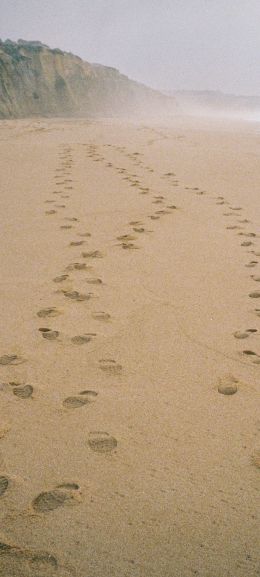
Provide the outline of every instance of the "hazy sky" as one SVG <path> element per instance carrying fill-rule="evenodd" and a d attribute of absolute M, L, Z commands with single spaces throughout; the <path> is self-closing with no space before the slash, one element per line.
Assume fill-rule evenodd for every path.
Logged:
<path fill-rule="evenodd" d="M 129 76 L 156 88 L 167 89 L 214 89 L 243 94 L 260 94 L 260 0 L 0 0 L 0 38 L 39 40 L 51 46 L 75 53 L 90 62 L 97 62 L 116 67 Z"/>

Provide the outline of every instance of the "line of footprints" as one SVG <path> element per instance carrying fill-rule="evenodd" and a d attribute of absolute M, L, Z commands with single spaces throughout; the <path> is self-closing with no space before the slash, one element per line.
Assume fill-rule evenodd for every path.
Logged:
<path fill-rule="evenodd" d="M 225 217 L 234 217 L 236 220 L 226 227 L 229 230 L 236 231 L 241 240 L 241 247 L 250 249 L 248 251 L 251 256 L 251 260 L 244 265 L 248 268 L 256 268 L 259 262 L 256 258 L 260 256 L 260 250 L 255 245 L 256 239 L 260 237 L 257 233 L 246 229 L 250 222 L 247 218 L 242 217 L 243 208 L 230 205 L 223 196 L 214 197 L 210 196 L 210 198 L 216 200 L 216 204 L 221 206 L 225 205 L 229 210 L 223 213 Z M 131 187 L 136 187 L 140 194 L 149 194 L 152 192 L 149 187 L 144 186 L 137 174 L 127 171 L 126 168 L 113 165 L 111 162 L 107 162 L 106 166 L 115 170 L 118 174 L 123 175 L 123 180 L 128 181 Z M 142 171 L 154 172 L 153 169 L 142 162 L 142 156 L 140 152 L 128 153 L 126 147 L 115 146 L 108 144 L 103 147 L 111 147 L 125 158 L 132 160 L 134 167 L 141 167 Z M 243 340 L 258 333 L 258 329 L 254 327 L 237 330 L 233 333 L 234 338 Z M 137 238 L 131 233 L 118 237 L 118 240 L 122 241 L 121 248 L 128 249 L 134 249 L 138 248 L 132 241 Z M 105 156 L 99 153 L 96 145 L 89 145 L 89 149 L 88 156 L 92 158 L 95 162 L 105 162 Z M 240 353 L 254 364 L 260 364 L 260 355 L 256 352 L 250 349 L 245 349 Z M 153 220 L 159 220 L 164 214 L 168 214 L 177 206 L 170 204 L 158 211 L 148 217 Z M 168 183 L 174 187 L 180 186 L 174 172 L 168 172 L 160 176 Z M 201 197 L 207 195 L 206 191 L 201 190 L 197 187 L 190 187 L 186 186 L 185 190 L 189 191 Z M 147 232 L 140 222 L 131 222 L 134 233 L 142 233 Z M 165 197 L 162 195 L 154 195 L 152 204 L 165 204 Z M 248 295 L 250 299 L 256 299 L 260 298 L 260 290 L 252 290 Z M 260 274 L 251 274 L 250 277 L 254 283 L 260 282 Z M 255 315 L 260 317 L 260 308 L 255 307 L 254 311 Z M 165 137 L 162 132 L 157 131 L 161 138 Z"/>
<path fill-rule="evenodd" d="M 146 172 L 150 177 L 154 172 L 153 168 L 144 163 L 140 151 L 128 152 L 126 147 L 109 144 L 103 145 L 101 154 L 97 145 L 92 143 L 81 145 L 86 147 L 87 156 L 94 162 L 102 162 L 108 169 L 113 170 L 132 188 L 139 194 L 147 195 L 147 219 L 157 220 L 176 211 L 177 206 L 163 194 L 160 194 L 141 180 L 137 173 L 140 168 L 143 176 Z M 225 206 L 224 216 L 231 219 L 231 224 L 225 228 L 237 232 L 240 239 L 242 248 L 248 248 L 251 258 L 245 266 L 251 269 L 257 267 L 260 251 L 255 244 L 259 235 L 246 229 L 250 221 L 242 217 L 243 209 L 229 204 L 223 196 L 213 197 L 197 187 L 186 187 L 185 190 L 202 198 L 205 196 L 215 200 L 217 205 Z M 60 162 L 55 173 L 55 200 L 47 199 L 44 203 L 54 205 L 45 211 L 46 216 L 59 215 L 66 207 L 65 200 L 70 199 L 73 192 L 73 180 L 72 176 L 73 160 L 72 148 L 68 145 L 63 145 L 60 155 Z M 68 264 L 65 270 L 51 281 L 59 287 L 58 291 L 64 298 L 82 305 L 92 300 L 93 292 L 85 293 L 66 287 L 74 272 L 93 273 L 93 268 L 88 262 L 105 257 L 101 250 L 84 250 L 81 254 L 82 260 Z M 39 494 L 32 502 L 33 510 L 40 513 L 46 513 L 65 505 L 80 501 L 80 487 L 75 483 L 65 483 Z M 148 238 L 152 231 L 146 228 L 145 218 L 141 221 L 129 221 L 128 226 L 132 228 L 116 238 L 113 246 L 118 246 L 127 252 L 141 248 L 134 242 L 141 238 Z M 118 447 L 117 439 L 109 433 L 101 431 L 90 431 L 88 439 L 88 447 L 97 454 L 112 454 Z M 95 402 L 98 392 L 91 390 L 82 390 L 77 394 L 66 398 L 63 402 L 64 410 L 74 410 Z M 16 398 L 27 399 L 33 397 L 33 387 L 29 384 L 24 385 L 15 382 L 1 384 L 1 389 L 11 389 Z M 231 374 L 219 379 L 218 392 L 228 396 L 233 395 L 238 391 L 239 383 Z M 122 374 L 123 366 L 115 360 L 106 358 L 99 361 L 99 369 L 105 373 L 114 377 Z M 134 172 L 130 171 L 124 166 L 116 166 L 105 157 L 105 151 L 111 149 L 133 166 Z M 0 366 L 15 366 L 25 362 L 25 359 L 15 354 L 5 354 L 0 357 Z M 57 307 L 49 306 L 38 311 L 36 316 L 43 321 L 54 318 L 61 314 Z M 59 341 L 59 331 L 48 326 L 39 326 L 39 332 L 46 341 Z M 71 337 L 71 343 L 76 346 L 86 345 L 96 338 L 97 333 L 86 333 Z M 180 185 L 173 171 L 158 176 L 166 183 L 169 190 Z M 259 332 L 255 327 L 234 331 L 234 338 L 244 340 Z M 71 240 L 70 247 L 81 247 L 92 237 L 90 232 L 81 232 L 76 233 L 80 240 Z M 64 217 L 60 230 L 71 230 L 78 226 L 79 218 Z M 103 311 L 94 311 L 90 314 L 94 320 L 111 323 L 111 314 Z M 260 354 L 246 348 L 241 354 L 255 364 L 260 364 Z M 103 280 L 97 276 L 89 276 L 86 280 L 91 287 L 104 287 Z M 11 481 L 5 474 L 0 479 L 0 496 L 5 494 Z M 260 451 L 256 451 L 252 456 L 252 463 L 260 469 Z M 260 289 L 249 292 L 249 299 L 260 299 Z M 0 549 L 9 552 L 15 548 L 0 542 Z M 252 283 L 260 282 L 260 275 L 251 274 Z M 254 308 L 255 315 L 260 317 L 260 308 Z M 156 207 L 151 213 L 151 205 Z M 157 210 L 157 204 L 162 207 Z M 149 140 L 148 145 L 154 142 Z"/>

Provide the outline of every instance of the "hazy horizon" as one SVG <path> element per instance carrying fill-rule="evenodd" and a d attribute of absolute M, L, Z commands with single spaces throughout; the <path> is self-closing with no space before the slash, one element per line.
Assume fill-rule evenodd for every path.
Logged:
<path fill-rule="evenodd" d="M 0 0 L 1 11 L 4 16 L 0 25 L 0 37 L 4 40 L 9 39 L 16 41 L 20 38 L 27 40 L 39 40 L 52 48 L 56 47 L 75 54 L 87 61 L 114 67 L 133 79 L 163 91 L 183 90 L 220 91 L 228 94 L 260 96 L 260 76 L 258 70 L 258 55 L 260 51 L 260 37 L 258 31 L 260 20 L 260 2 L 253 0 L 246 6 L 244 0 L 230 1 L 219 0 L 214 2 L 210 0 L 161 0 L 160 4 L 152 0 L 119 0 L 96 0 L 94 4 L 88 0 L 64 0 L 44 1 L 39 5 L 38 0 Z"/>

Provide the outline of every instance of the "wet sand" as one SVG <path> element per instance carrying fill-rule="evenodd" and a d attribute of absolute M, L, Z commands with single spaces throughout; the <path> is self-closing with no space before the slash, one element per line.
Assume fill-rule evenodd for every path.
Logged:
<path fill-rule="evenodd" d="M 0 577 L 257 577 L 259 573 L 259 519 L 256 512 L 260 462 L 259 417 L 260 341 L 260 238 L 259 167 L 260 135 L 253 125 L 187 121 L 179 118 L 172 127 L 114 121 L 56 120 L 29 120 L 1 122 L 0 148 L 1 294 L 0 376 L 1 419 L 0 424 Z"/>

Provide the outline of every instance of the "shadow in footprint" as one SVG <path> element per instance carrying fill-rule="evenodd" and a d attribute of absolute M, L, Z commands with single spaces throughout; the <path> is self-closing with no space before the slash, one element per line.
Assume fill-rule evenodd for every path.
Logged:
<path fill-rule="evenodd" d="M 89 284 L 98 285 L 104 284 L 103 283 L 102 279 L 98 278 L 90 278 L 85 281 Z"/>
<path fill-rule="evenodd" d="M 244 331 L 237 331 L 233 333 L 233 336 L 238 339 L 243 339 L 247 338 L 252 334 L 253 334 L 257 332 L 257 329 L 248 329 Z"/>
<path fill-rule="evenodd" d="M 13 389 L 13 394 L 18 397 L 23 399 L 27 399 L 31 397 L 32 397 L 33 391 L 33 387 L 30 385 L 26 385 L 24 386 L 15 386 L 17 387 Z"/>
<path fill-rule="evenodd" d="M 106 432 L 98 431 L 96 432 L 90 432 L 88 440 L 88 444 L 92 451 L 102 454 L 110 453 L 114 451 L 117 447 L 117 442 L 116 438 L 110 435 Z"/>
<path fill-rule="evenodd" d="M 63 291 L 64 296 L 74 301 L 81 302 L 89 300 L 91 297 L 91 293 L 87 294 L 82 294 L 77 291 Z"/>
<path fill-rule="evenodd" d="M 103 258 L 103 254 L 100 251 L 96 250 L 95 251 L 85 252 L 82 253 L 82 257 L 85 258 Z"/>
<path fill-rule="evenodd" d="M 61 311 L 57 310 L 56 307 L 49 307 L 42 309 L 37 312 L 37 316 L 41 318 L 45 318 L 49 317 L 51 318 L 59 316 L 61 313 L 62 315 Z M 61 282 L 61 280 L 54 280 L 54 282 Z M 65 280 L 65 278 L 62 278 L 62 280 Z M 60 279 L 61 279 L 61 277 L 57 277 Z M 67 278 L 67 275 L 66 276 Z"/>
<path fill-rule="evenodd" d="M 78 488 L 78 485 L 73 483 L 74 484 L 63 484 L 62 489 L 57 487 L 54 490 L 40 493 L 32 502 L 32 506 L 35 511 L 41 513 L 48 513 L 54 510 L 67 504 L 72 504 L 73 501 L 75 501 L 75 492 L 77 489 L 66 488 L 66 485 L 70 487 L 74 486 Z"/>
<path fill-rule="evenodd" d="M 83 241 L 71 241 L 69 246 L 80 246 L 84 244 L 86 242 L 82 240 Z"/>
<path fill-rule="evenodd" d="M 260 298 L 260 291 L 254 291 L 250 293 L 249 292 L 249 297 L 252 298 Z"/>
<path fill-rule="evenodd" d="M 25 359 L 15 354 L 11 354 L 13 355 L 4 355 L 0 357 L 0 365 L 17 365 L 21 364 L 25 362 Z"/>
<path fill-rule="evenodd" d="M 256 450 L 251 457 L 251 461 L 254 466 L 259 469 L 260 469 L 260 450 Z"/>
<path fill-rule="evenodd" d="M 98 394 L 96 391 L 88 390 L 84 390 L 86 391 L 82 391 L 76 396 L 70 396 L 63 400 L 63 406 L 68 409 L 73 409 L 80 408 L 95 401 Z"/>
<path fill-rule="evenodd" d="M 0 497 L 4 495 L 7 490 L 9 485 L 9 481 L 8 478 L 2 475 L 1 477 L 0 475 Z"/>
<path fill-rule="evenodd" d="M 47 328 L 43 327 L 38 329 L 41 333 L 43 338 L 48 340 L 53 341 L 57 339 L 60 333 L 57 331 Z"/>
<path fill-rule="evenodd" d="M 85 263 L 80 263 L 76 262 L 78 263 L 72 263 L 66 267 L 66 270 L 70 271 L 75 270 L 92 270 L 92 267 L 87 266 L 87 264 Z"/>
<path fill-rule="evenodd" d="M 60 283 L 68 279 L 69 277 L 70 276 L 65 274 L 54 278 L 53 281 L 53 282 L 58 283 Z"/>
<path fill-rule="evenodd" d="M 78 345 L 82 345 L 91 342 L 91 341 L 96 335 L 96 333 L 87 333 L 83 335 L 78 335 L 71 338 L 71 342 L 74 344 Z"/>
<path fill-rule="evenodd" d="M 93 312 L 91 316 L 96 320 L 105 321 L 109 321 L 111 319 L 111 315 L 110 314 L 103 311 L 96 311 L 98 312 Z"/>
<path fill-rule="evenodd" d="M 102 371 L 108 374 L 113 376 L 116 375 L 120 375 L 122 371 L 123 366 L 115 361 L 116 360 L 110 359 L 101 359 L 99 362 L 99 366 Z"/>

